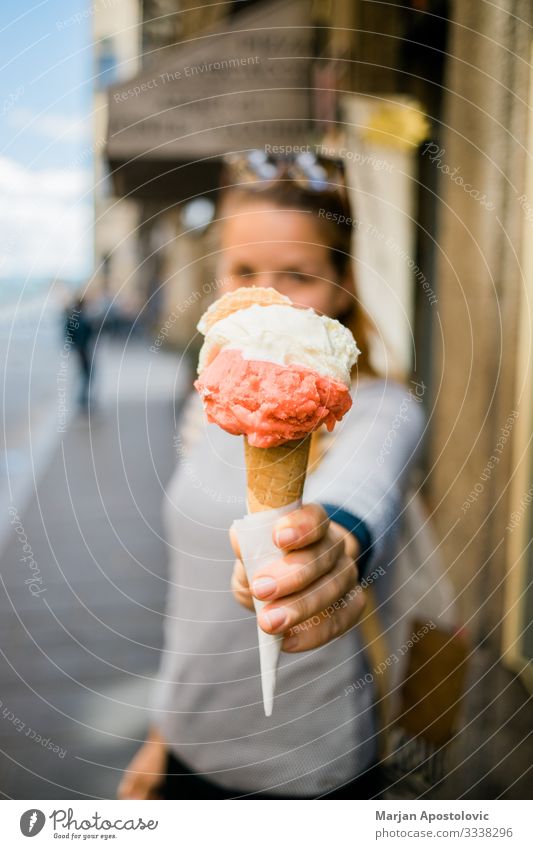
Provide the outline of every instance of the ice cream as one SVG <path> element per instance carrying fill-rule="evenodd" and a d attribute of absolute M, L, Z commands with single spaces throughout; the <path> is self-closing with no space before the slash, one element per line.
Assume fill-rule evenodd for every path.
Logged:
<path fill-rule="evenodd" d="M 199 377 L 195 384 L 203 400 L 208 419 L 234 435 L 246 435 L 251 446 L 266 448 L 301 439 L 324 424 L 331 430 L 352 405 L 349 390 L 351 369 L 359 353 L 350 331 L 337 321 L 326 316 L 320 316 L 311 309 L 299 309 L 292 306 L 290 301 L 275 293 L 282 301 L 263 304 L 254 302 L 213 322 L 209 311 L 199 325 L 206 337 L 199 358 Z M 254 288 L 245 290 L 249 298 Z"/>
<path fill-rule="evenodd" d="M 265 305 L 255 304 L 242 308 L 212 324 L 205 332 L 205 342 L 200 353 L 198 371 L 202 372 L 219 350 L 230 349 L 239 350 L 245 359 L 271 362 L 283 366 L 298 365 L 312 369 L 333 380 L 349 385 L 351 369 L 359 353 L 350 331 L 339 322 L 327 316 L 319 315 L 313 310 L 293 307 L 287 298 L 288 304 L 274 303 Z M 206 325 L 200 321 L 198 326 L 200 330 Z"/>
<path fill-rule="evenodd" d="M 279 445 L 288 441 L 302 438 L 325 423 L 330 431 L 351 406 L 351 399 L 346 386 L 338 381 L 329 379 L 310 369 L 297 365 L 288 367 L 265 361 L 244 359 L 239 351 L 229 349 L 221 351 L 197 382 L 209 420 L 214 421 L 227 432 L 236 435 L 246 434 L 251 445 L 263 448 Z"/>
<path fill-rule="evenodd" d="M 330 431 L 351 407 L 350 374 L 359 352 L 350 331 L 336 320 L 294 306 L 289 299 L 272 289 L 249 287 L 227 294 L 209 308 L 197 327 L 206 336 L 200 354 L 196 387 L 202 398 L 207 418 L 231 434 L 245 436 L 248 516 L 233 523 L 250 584 L 256 572 L 280 555 L 272 539 L 273 525 L 281 516 L 301 505 L 312 433 L 325 424 Z M 276 683 L 277 667 L 283 636 L 266 634 L 258 625 L 263 702 L 266 716 L 271 716 Z M 266 603 L 253 599 L 257 613 Z"/>

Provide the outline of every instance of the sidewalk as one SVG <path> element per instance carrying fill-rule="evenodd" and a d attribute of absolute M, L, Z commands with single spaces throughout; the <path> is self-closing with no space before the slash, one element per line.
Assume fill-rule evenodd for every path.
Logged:
<path fill-rule="evenodd" d="M 0 588 L 0 677 L 0 792 L 7 798 L 113 798 L 121 771 L 144 737 L 147 720 L 146 708 L 151 678 L 157 667 L 165 592 L 165 549 L 160 513 L 163 490 L 175 464 L 172 443 L 176 410 L 184 393 L 186 376 L 175 355 L 151 352 L 138 340 L 123 351 L 119 345 L 103 346 L 98 363 L 98 411 L 90 418 L 73 416 L 65 434 L 57 433 L 56 446 L 26 508 L 11 504 L 10 526 L 2 556 Z"/>

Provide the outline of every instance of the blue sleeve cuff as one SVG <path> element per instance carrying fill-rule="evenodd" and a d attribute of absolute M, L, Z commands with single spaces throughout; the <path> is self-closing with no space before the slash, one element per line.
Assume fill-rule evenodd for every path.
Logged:
<path fill-rule="evenodd" d="M 336 522 L 348 530 L 357 540 L 360 546 L 360 552 L 357 562 L 360 582 L 366 576 L 372 553 L 372 537 L 369 528 L 365 522 L 348 511 L 344 509 L 328 503 L 322 503 L 322 506 L 326 512 L 330 520 Z"/>

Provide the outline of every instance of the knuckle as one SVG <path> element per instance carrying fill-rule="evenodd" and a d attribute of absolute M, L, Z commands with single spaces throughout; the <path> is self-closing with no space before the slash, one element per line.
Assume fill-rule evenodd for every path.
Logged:
<path fill-rule="evenodd" d="M 231 581 L 240 587 L 245 588 L 248 586 L 246 572 L 242 563 L 240 560 L 236 560 L 234 564 Z"/>
<path fill-rule="evenodd" d="M 315 543 L 316 549 L 319 554 L 328 558 L 329 560 L 334 561 L 337 559 L 337 547 L 335 541 L 328 532 L 328 533 L 323 536 Z"/>
<path fill-rule="evenodd" d="M 339 571 L 331 576 L 330 580 L 328 583 L 328 594 L 331 594 L 336 599 L 342 595 L 344 591 L 344 586 L 345 582 L 343 572 Z"/>
<path fill-rule="evenodd" d="M 340 544 L 344 549 L 344 543 L 347 533 L 346 529 L 339 525 L 335 523 L 329 525 L 329 534 L 334 542 L 336 544 Z"/>
<path fill-rule="evenodd" d="M 303 568 L 307 566 L 310 560 L 310 554 L 308 549 L 299 549 L 301 550 L 296 550 L 285 555 L 282 560 L 282 563 L 291 570 Z"/>
<path fill-rule="evenodd" d="M 248 596 L 243 593 L 235 592 L 234 596 L 237 602 L 242 606 L 250 610 L 254 610 L 252 600 Z"/>
<path fill-rule="evenodd" d="M 344 555 L 346 552 L 346 534 L 344 534 L 339 531 L 335 536 L 335 544 L 336 548 L 340 553 L 340 555 Z"/>
<path fill-rule="evenodd" d="M 304 622 L 306 620 L 311 617 L 311 606 L 310 595 L 307 595 L 294 601 L 292 605 L 291 623 L 292 625 Z"/>
<path fill-rule="evenodd" d="M 328 516 L 324 508 L 320 505 L 315 505 L 316 510 L 315 515 L 315 520 L 316 524 L 322 535 L 326 534 L 329 529 L 330 525 L 330 521 Z"/>
<path fill-rule="evenodd" d="M 325 549 L 323 554 L 324 562 L 328 564 L 330 569 L 338 568 L 341 567 L 343 554 L 342 549 L 338 547 L 335 543 L 331 544 L 331 542 Z"/>
<path fill-rule="evenodd" d="M 290 585 L 289 589 L 291 592 L 295 592 L 307 586 L 313 580 L 315 571 L 312 563 L 304 562 L 303 563 L 297 564 L 291 573 L 290 578 Z"/>
<path fill-rule="evenodd" d="M 329 523 L 329 519 L 325 509 L 322 505 L 314 501 L 311 506 L 313 507 L 320 521 Z"/>
<path fill-rule="evenodd" d="M 309 573 L 309 577 L 314 578 L 318 577 L 321 573 L 325 571 L 324 566 L 328 569 L 328 558 L 320 548 L 314 548 L 309 554 L 307 559 L 306 566 Z"/>
<path fill-rule="evenodd" d="M 360 600 L 364 594 L 361 588 L 357 584 L 354 589 L 353 586 L 346 594 L 346 599 L 348 607 L 352 608 L 355 607 L 359 608 L 360 604 Z"/>
<path fill-rule="evenodd" d="M 313 544 L 314 553 L 316 557 L 326 557 L 330 558 L 335 549 L 335 544 L 329 535 L 329 534 L 321 535 Z"/>
<path fill-rule="evenodd" d="M 344 582 L 347 588 L 351 588 L 357 584 L 358 572 L 356 565 L 354 560 L 350 558 L 343 567 Z"/>
<path fill-rule="evenodd" d="M 249 588 L 242 585 L 239 580 L 235 572 L 233 573 L 231 580 L 231 590 L 235 599 L 236 599 L 238 603 L 246 607 L 250 608 L 253 604 Z"/>
<path fill-rule="evenodd" d="M 328 624 L 329 632 L 329 639 L 332 640 L 339 636 L 341 631 L 341 624 L 338 615 L 334 615 L 330 616 Z"/>
<path fill-rule="evenodd" d="M 340 526 L 334 523 L 329 525 L 327 536 L 331 547 L 340 548 L 343 552 L 345 548 L 345 543 L 346 533 L 345 529 Z"/>
<path fill-rule="evenodd" d="M 321 536 L 326 532 L 329 526 L 329 519 L 325 510 L 319 503 L 309 503 L 302 508 L 302 512 L 307 526 L 310 526 L 309 530 L 319 532 Z"/>

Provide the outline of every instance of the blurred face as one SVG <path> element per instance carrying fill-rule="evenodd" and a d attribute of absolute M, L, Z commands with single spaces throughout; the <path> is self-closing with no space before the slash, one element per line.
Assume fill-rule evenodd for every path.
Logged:
<path fill-rule="evenodd" d="M 351 278 L 340 279 L 331 259 L 329 246 L 322 228 L 312 213 L 280 209 L 259 199 L 240 199 L 235 203 L 225 204 L 222 215 L 220 246 L 221 251 L 217 273 L 223 282 L 221 294 L 246 286 L 273 287 L 299 305 L 310 308 L 335 318 L 347 309 L 353 299 Z"/>

